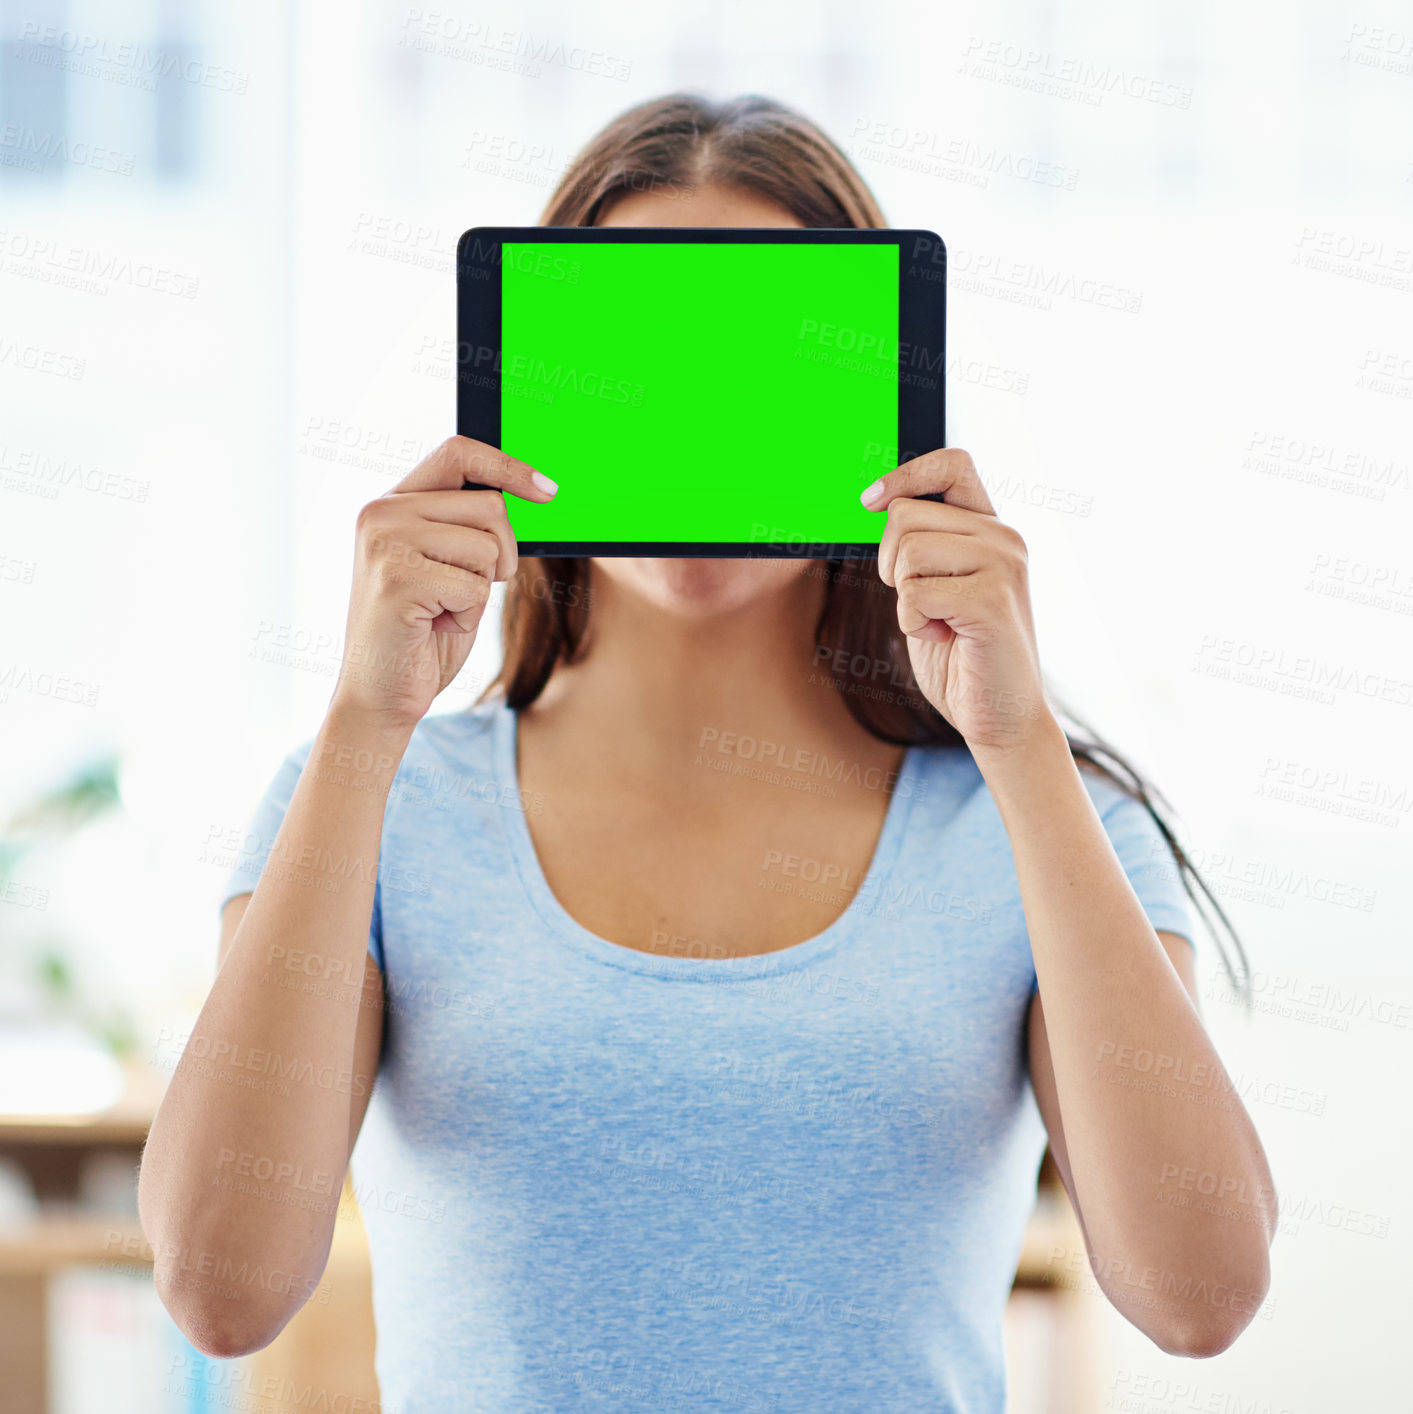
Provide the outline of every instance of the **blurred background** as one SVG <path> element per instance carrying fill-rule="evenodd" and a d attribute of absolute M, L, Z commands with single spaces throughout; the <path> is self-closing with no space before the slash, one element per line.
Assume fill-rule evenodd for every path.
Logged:
<path fill-rule="evenodd" d="M 132 1188 L 144 1128 L 214 972 L 218 894 L 256 800 L 285 751 L 317 729 L 340 661 L 355 514 L 453 430 L 453 245 L 469 225 L 534 223 L 573 151 L 626 105 L 674 89 L 775 95 L 814 116 L 855 160 L 894 225 L 934 228 L 950 247 L 949 441 L 971 451 L 997 507 L 1028 539 L 1041 654 L 1057 692 L 1155 778 L 1180 816 L 1182 837 L 1241 933 L 1254 964 L 1252 1013 L 1235 1005 L 1208 937 L 1198 939 L 1204 1015 L 1269 1152 L 1283 1208 L 1269 1300 L 1234 1348 L 1205 1363 L 1168 1358 L 1108 1307 L 1056 1214 L 1039 1209 L 1007 1325 L 1013 1411 L 1237 1409 L 1299 1413 L 1406 1407 L 1413 1135 L 1405 1084 L 1413 1049 L 1409 850 L 1413 827 L 1413 6 L 1383 0 L 1048 4 L 626 3 L 455 4 L 0 0 L 0 1308 L 7 1411 L 336 1408 L 368 1393 L 372 1333 L 351 1194 L 324 1289 L 270 1351 L 250 1361 L 208 1362 L 185 1343 L 155 1299 Z M 494 605 L 469 665 L 435 710 L 468 705 L 497 660 Z"/>

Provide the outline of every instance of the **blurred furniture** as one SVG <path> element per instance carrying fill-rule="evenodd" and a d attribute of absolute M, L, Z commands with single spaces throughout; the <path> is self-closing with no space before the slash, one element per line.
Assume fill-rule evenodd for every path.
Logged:
<path fill-rule="evenodd" d="M 135 1173 L 156 1099 L 143 1091 L 144 1078 L 135 1072 L 129 1094 L 113 1110 L 94 1116 L 44 1116 L 0 1117 L 0 1153 L 26 1174 L 41 1206 L 39 1216 L 21 1226 L 0 1231 L 0 1367 L 4 1372 L 6 1414 L 50 1414 L 48 1355 L 50 1344 L 48 1282 L 55 1273 L 72 1267 L 112 1268 L 133 1263 L 146 1248 L 136 1222 L 82 1215 L 75 1209 L 84 1162 L 92 1153 L 114 1153 L 129 1159 Z"/>
<path fill-rule="evenodd" d="M 1103 1406 L 1098 1380 L 1095 1331 L 1096 1299 L 1089 1276 L 1082 1231 L 1047 1148 L 1039 1176 L 1036 1207 L 1028 1223 L 1005 1321 L 1006 1357 L 1008 1395 L 1007 1414 L 1091 1414 Z"/>

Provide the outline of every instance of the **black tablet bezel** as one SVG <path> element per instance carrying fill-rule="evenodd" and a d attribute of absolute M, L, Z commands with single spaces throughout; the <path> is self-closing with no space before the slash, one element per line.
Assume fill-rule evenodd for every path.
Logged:
<path fill-rule="evenodd" d="M 457 245 L 457 433 L 499 448 L 501 432 L 501 249 L 503 242 L 552 244 L 672 242 L 894 244 L 900 246 L 898 464 L 945 445 L 945 362 L 946 248 L 937 233 L 917 229 L 533 226 L 529 227 L 473 227 L 462 234 Z M 547 541 L 519 543 L 520 554 L 545 557 L 608 556 L 742 558 L 875 558 L 878 544 L 812 543 L 791 539 L 742 542 Z M 909 366 L 921 354 L 924 372 Z M 478 483 L 466 482 L 468 489 L 485 489 Z"/>

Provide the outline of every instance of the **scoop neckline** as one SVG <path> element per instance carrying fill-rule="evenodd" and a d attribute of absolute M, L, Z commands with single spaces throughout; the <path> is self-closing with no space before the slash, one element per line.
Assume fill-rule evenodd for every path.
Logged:
<path fill-rule="evenodd" d="M 797 943 L 762 954 L 710 959 L 689 958 L 646 952 L 602 938 L 576 921 L 554 895 L 540 862 L 523 809 L 510 807 L 501 812 L 514 869 L 527 899 L 554 937 L 585 957 L 619 969 L 672 979 L 701 982 L 727 982 L 791 972 L 831 953 L 854 937 L 868 917 L 868 900 L 875 897 L 898 857 L 916 789 L 919 755 L 916 746 L 906 746 L 890 796 L 883 826 L 863 881 L 844 911 L 823 931 Z M 499 797 L 523 801 L 518 772 L 518 713 L 502 700 L 497 705 L 493 725 L 493 770 Z"/>

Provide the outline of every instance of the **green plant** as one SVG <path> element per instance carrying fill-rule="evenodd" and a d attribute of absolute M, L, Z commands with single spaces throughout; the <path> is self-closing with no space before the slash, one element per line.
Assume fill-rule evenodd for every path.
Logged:
<path fill-rule="evenodd" d="M 118 782 L 119 758 L 111 753 L 91 761 L 54 786 L 22 805 L 11 817 L 0 837 L 0 890 L 12 879 L 23 860 L 44 846 L 63 848 L 63 843 L 87 825 L 122 806 Z M 85 1003 L 71 964 L 68 945 L 62 938 L 47 938 L 38 946 L 32 961 L 34 979 L 45 998 L 58 1010 L 100 1040 L 120 1059 L 131 1053 L 136 1043 L 135 1025 L 122 1005 L 98 1007 Z"/>

